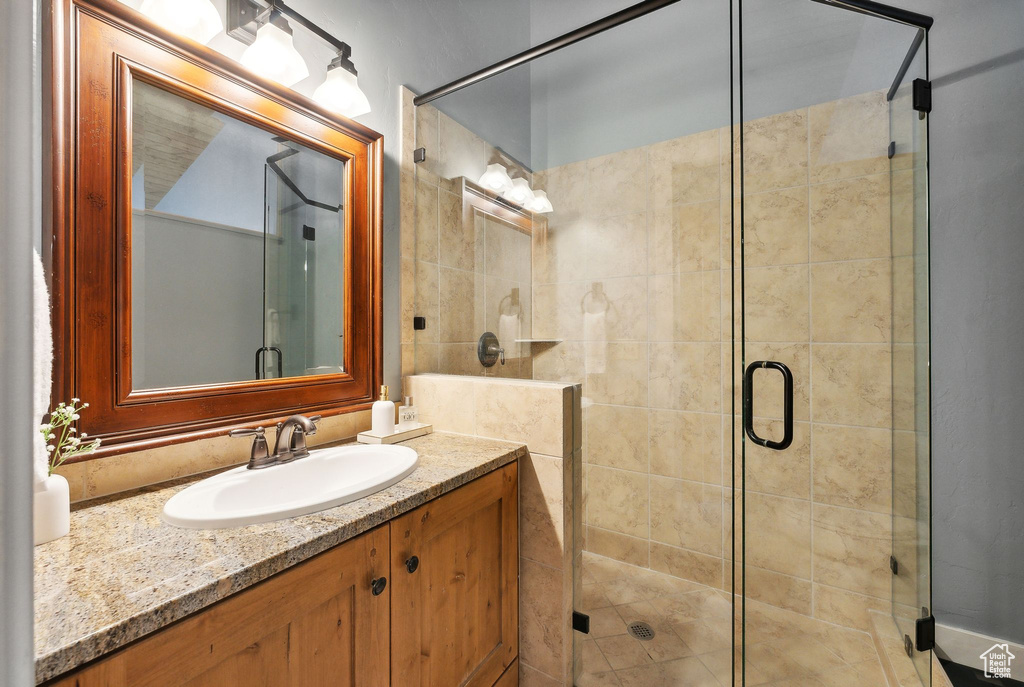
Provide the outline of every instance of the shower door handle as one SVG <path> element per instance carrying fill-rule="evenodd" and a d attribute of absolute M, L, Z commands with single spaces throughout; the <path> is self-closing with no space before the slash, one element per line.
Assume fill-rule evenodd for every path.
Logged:
<path fill-rule="evenodd" d="M 784 450 L 791 445 L 793 438 L 793 377 L 791 372 L 785 364 L 775 361 L 754 361 L 746 368 L 743 379 L 743 415 L 744 431 L 751 441 L 759 445 L 778 451 Z M 758 437 L 753 428 L 753 380 L 754 372 L 759 369 L 773 369 L 778 371 L 782 374 L 784 382 L 784 435 L 782 441 L 774 441 Z"/>

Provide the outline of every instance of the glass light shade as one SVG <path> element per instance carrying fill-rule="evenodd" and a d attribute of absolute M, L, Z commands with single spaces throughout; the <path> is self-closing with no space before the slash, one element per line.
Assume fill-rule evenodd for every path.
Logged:
<path fill-rule="evenodd" d="M 502 194 L 506 199 L 517 205 L 524 206 L 533 200 L 534 194 L 530 188 L 527 181 L 522 178 L 517 178 L 512 181 L 512 187 Z"/>
<path fill-rule="evenodd" d="M 553 211 L 553 207 L 549 200 L 545 191 L 541 190 L 535 190 L 533 192 L 534 198 L 527 204 L 526 208 L 532 212 L 541 214 L 545 213 L 549 213 Z"/>
<path fill-rule="evenodd" d="M 245 49 L 240 59 L 241 63 L 254 72 L 289 87 L 308 76 L 308 69 L 302 57 L 294 47 L 291 35 L 271 22 L 268 22 L 258 29 L 255 41 Z"/>
<path fill-rule="evenodd" d="M 141 12 L 163 27 L 203 44 L 207 43 L 224 29 L 220 15 L 210 0 L 145 0 L 140 7 Z"/>
<path fill-rule="evenodd" d="M 488 165 L 486 170 L 477 183 L 485 188 L 496 193 L 504 193 L 512 188 L 513 182 L 504 166 L 496 163 Z"/>
<path fill-rule="evenodd" d="M 357 77 L 342 66 L 328 69 L 326 80 L 314 91 L 313 99 L 328 109 L 350 118 L 368 113 L 371 109 L 367 98 L 358 86 Z"/>

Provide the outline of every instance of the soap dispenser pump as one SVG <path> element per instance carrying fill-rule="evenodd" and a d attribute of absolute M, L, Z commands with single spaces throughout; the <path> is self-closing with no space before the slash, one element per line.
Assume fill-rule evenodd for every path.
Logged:
<path fill-rule="evenodd" d="M 380 436 L 389 435 L 395 433 L 395 404 L 389 400 L 389 390 L 387 385 L 382 385 L 380 389 L 380 400 L 373 403 L 372 408 L 371 430 L 373 434 Z"/>

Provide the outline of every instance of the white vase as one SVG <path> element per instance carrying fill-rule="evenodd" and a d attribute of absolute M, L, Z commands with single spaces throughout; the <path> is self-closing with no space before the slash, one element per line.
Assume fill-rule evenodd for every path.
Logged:
<path fill-rule="evenodd" d="M 61 537 L 69 533 L 70 526 L 70 509 L 69 486 L 67 481 L 63 476 L 55 474 L 50 476 L 34 491 L 34 544 L 38 545 Z"/>

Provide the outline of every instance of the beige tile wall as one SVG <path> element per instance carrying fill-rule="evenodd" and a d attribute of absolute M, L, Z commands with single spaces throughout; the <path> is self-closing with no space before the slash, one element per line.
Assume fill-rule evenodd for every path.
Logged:
<path fill-rule="evenodd" d="M 731 152 L 728 128 L 698 134 L 535 173 L 536 186 L 546 188 L 556 210 L 534 242 L 534 334 L 567 340 L 534 356 L 535 379 L 583 380 L 585 548 L 600 554 L 723 588 L 731 585 L 731 503 L 728 481 L 732 447 L 733 356 L 729 194 Z M 866 628 L 866 610 L 885 606 L 889 592 L 892 412 L 893 297 L 887 109 L 882 94 L 872 93 L 747 123 L 745 141 L 745 326 L 747 359 L 780 359 L 795 372 L 795 442 L 783 454 L 746 444 L 747 591 L 753 598 L 845 625 Z M 757 375 L 756 426 L 761 436 L 781 433 L 781 386 L 775 377 Z M 604 311 L 603 323 L 590 313 Z"/>
<path fill-rule="evenodd" d="M 520 667 L 523 684 L 573 685 L 574 632 L 570 629 L 576 578 L 573 573 L 580 565 L 578 548 L 574 545 L 580 512 L 573 506 L 581 492 L 581 442 L 578 424 L 580 395 L 578 385 L 436 374 L 405 377 L 404 388 L 414 396 L 423 422 L 432 423 L 434 429 L 526 443 L 529 449 L 528 457 L 520 461 Z"/>

